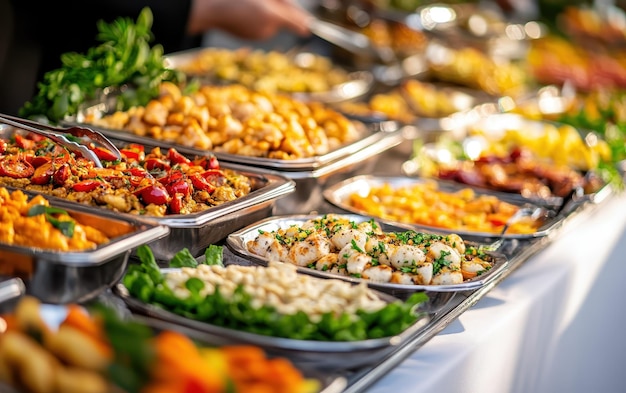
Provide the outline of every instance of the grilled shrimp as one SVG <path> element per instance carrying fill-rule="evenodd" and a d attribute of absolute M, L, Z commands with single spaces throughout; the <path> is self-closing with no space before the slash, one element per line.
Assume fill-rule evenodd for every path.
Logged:
<path fill-rule="evenodd" d="M 334 234 L 332 235 L 330 239 L 332 243 L 337 249 L 341 249 L 347 245 L 351 245 L 353 239 L 357 246 L 362 250 L 364 250 L 368 239 L 368 237 L 366 233 L 352 227 L 348 225 L 344 225 Z"/>
<path fill-rule="evenodd" d="M 488 262 L 479 258 L 474 258 L 470 261 L 464 260 L 461 263 L 461 271 L 464 279 L 470 279 L 477 276 L 478 274 L 483 272 L 491 268 L 491 264 Z"/>
<path fill-rule="evenodd" d="M 294 244 L 289 251 L 287 259 L 290 262 L 299 266 L 306 266 L 318 260 L 324 256 L 330 253 L 331 247 L 330 241 L 320 233 L 313 233 L 305 239 Z"/>
<path fill-rule="evenodd" d="M 459 284 L 463 282 L 463 276 L 460 270 L 455 270 L 448 267 L 443 267 L 439 272 L 439 273 L 434 276 L 429 284 L 436 285 L 442 285 Z"/>
<path fill-rule="evenodd" d="M 392 283 L 407 285 L 410 284 L 415 284 L 414 279 L 412 274 L 399 271 L 396 271 L 392 273 L 392 275 L 390 281 Z"/>
<path fill-rule="evenodd" d="M 413 279 L 414 283 L 422 285 L 427 285 L 432 284 L 433 276 L 433 264 L 429 262 L 418 265 L 415 270 L 415 274 L 413 275 Z"/>
<path fill-rule="evenodd" d="M 435 260 L 443 257 L 445 261 L 449 262 L 451 266 L 459 270 L 461 266 L 461 256 L 457 250 L 443 243 L 439 242 L 433 242 L 428 251 L 428 256 Z"/>
<path fill-rule="evenodd" d="M 404 244 L 397 246 L 389 243 L 386 248 L 386 253 L 380 255 L 379 260 L 382 264 L 388 265 L 397 269 L 402 269 L 400 268 L 415 266 L 425 261 L 426 257 L 423 251 L 419 247 L 412 245 Z"/>
<path fill-rule="evenodd" d="M 367 279 L 374 282 L 386 283 L 391 281 L 393 272 L 392 268 L 386 265 L 379 265 L 375 266 L 366 267 L 362 273 L 362 278 Z"/>
<path fill-rule="evenodd" d="M 258 235 L 255 239 L 248 242 L 247 246 L 249 250 L 258 255 L 266 257 L 271 260 L 278 260 L 282 261 L 286 260 L 288 256 L 288 252 L 278 241 L 275 237 L 276 236 L 268 231 Z"/>
<path fill-rule="evenodd" d="M 338 260 L 338 254 L 334 253 L 329 253 L 321 258 L 316 262 L 315 269 L 317 270 L 324 271 L 328 271 L 330 270 L 337 264 Z"/>
<path fill-rule="evenodd" d="M 450 234 L 445 237 L 446 240 L 445 243 L 453 248 L 457 250 L 460 255 L 464 255 L 466 250 L 466 247 L 464 242 L 461 237 L 457 234 Z"/>
<path fill-rule="evenodd" d="M 351 244 L 348 244 L 342 248 L 339 253 L 339 260 L 345 263 L 347 272 L 351 274 L 361 274 L 367 265 L 371 264 L 372 258 L 366 254 L 360 252 L 354 249 Z"/>

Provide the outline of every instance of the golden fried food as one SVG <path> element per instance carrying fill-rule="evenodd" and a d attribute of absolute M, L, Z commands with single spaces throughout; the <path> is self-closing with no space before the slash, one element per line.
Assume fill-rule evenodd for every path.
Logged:
<path fill-rule="evenodd" d="M 306 103 L 297 101 L 286 95 L 257 92 L 240 85 L 218 86 L 203 86 L 196 92 L 189 95 L 182 95 L 178 87 L 170 83 L 164 83 L 160 98 L 151 101 L 144 107 L 136 107 L 126 111 L 119 111 L 98 119 L 88 116 L 85 121 L 106 128 L 128 131 L 136 134 L 195 148 L 247 156 L 289 160 L 323 155 L 347 143 L 356 141 L 361 136 L 353 122 L 338 112 L 320 103 Z"/>
<path fill-rule="evenodd" d="M 395 187 L 388 183 L 377 187 L 372 187 L 365 196 L 355 192 L 347 198 L 346 203 L 368 215 L 398 222 L 423 225 L 460 231 L 468 231 L 486 233 L 499 233 L 505 224 L 517 211 L 519 207 L 503 201 L 495 196 L 486 194 L 478 195 L 470 188 L 465 188 L 455 192 L 448 192 L 440 190 L 435 182 L 426 182 L 405 186 Z M 542 224 L 542 220 L 528 218 L 512 223 L 507 233 L 526 234 L 534 233 Z"/>
<path fill-rule="evenodd" d="M 5 187 L 0 187 L 0 242 L 15 245 L 62 251 L 91 249 L 109 241 L 108 237 L 96 228 L 81 224 L 75 220 L 65 211 L 51 207 L 48 200 L 40 195 L 34 197 L 29 200 L 28 196 L 20 190 L 9 192 Z"/>

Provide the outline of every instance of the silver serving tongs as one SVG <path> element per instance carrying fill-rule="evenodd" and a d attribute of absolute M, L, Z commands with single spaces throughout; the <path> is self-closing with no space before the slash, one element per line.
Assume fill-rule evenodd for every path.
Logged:
<path fill-rule="evenodd" d="M 506 234 L 511 225 L 517 222 L 526 217 L 532 217 L 535 221 L 541 217 L 547 217 L 550 213 L 548 210 L 542 207 L 530 204 L 525 204 L 518 209 L 507 221 L 504 225 L 499 235 L 498 239 L 494 242 L 485 246 L 484 249 L 488 251 L 497 251 L 501 246 L 504 242 Z"/>
<path fill-rule="evenodd" d="M 94 130 L 84 127 L 77 126 L 67 127 L 56 127 L 45 124 L 0 113 L 0 122 L 31 132 L 47 137 L 70 151 L 78 154 L 94 162 L 97 167 L 102 167 L 100 160 L 94 152 L 85 145 L 78 143 L 67 138 L 66 134 L 79 138 L 83 137 L 87 137 L 93 141 L 97 142 L 106 148 L 120 160 L 122 156 L 117 147 L 102 134 Z"/>
<path fill-rule="evenodd" d="M 25 294 L 26 290 L 24 282 L 19 278 L 11 278 L 1 281 L 0 282 L 0 304 L 6 301 L 11 300 Z"/>
<path fill-rule="evenodd" d="M 390 48 L 379 48 L 372 43 L 368 36 L 363 34 L 343 27 L 338 25 L 315 18 L 310 21 L 309 27 L 311 32 L 315 35 L 356 55 L 375 59 L 387 63 L 397 61 L 395 54 Z"/>

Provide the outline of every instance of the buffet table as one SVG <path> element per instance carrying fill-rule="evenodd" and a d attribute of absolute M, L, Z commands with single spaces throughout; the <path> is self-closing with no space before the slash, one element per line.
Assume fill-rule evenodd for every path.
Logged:
<path fill-rule="evenodd" d="M 626 319 L 626 310 L 618 300 L 624 294 L 622 284 L 626 246 L 626 195 L 616 195 L 596 206 L 592 206 L 567 223 L 547 247 L 527 260 L 474 305 L 370 387 L 367 392 L 586 392 L 590 391 L 607 392 L 623 391 L 626 381 L 623 365 L 626 360 L 626 342 L 622 334 Z"/>

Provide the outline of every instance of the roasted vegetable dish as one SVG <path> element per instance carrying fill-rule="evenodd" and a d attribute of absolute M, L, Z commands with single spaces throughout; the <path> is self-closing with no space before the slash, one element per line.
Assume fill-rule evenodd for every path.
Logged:
<path fill-rule="evenodd" d="M 343 145 L 355 141 L 362 136 L 354 123 L 338 112 L 320 103 L 305 103 L 297 101 L 285 95 L 256 92 L 241 85 L 215 86 L 203 86 L 196 92 L 185 96 L 175 84 L 165 83 L 161 85 L 161 95 L 144 106 L 139 106 L 127 111 L 120 111 L 98 118 L 87 115 L 85 122 L 106 128 L 125 131 L 194 148 L 247 156 L 289 160 L 323 155 Z"/>
<path fill-rule="evenodd" d="M 277 51 L 267 51 L 246 47 L 234 50 L 219 48 L 205 48 L 190 60 L 178 65 L 177 69 L 190 75 L 203 77 L 214 83 L 221 81 L 240 84 L 257 91 L 273 93 L 326 92 L 349 80 L 349 73 L 340 67 L 334 66 L 329 58 L 314 53 L 301 53 L 290 56 Z"/>
<path fill-rule="evenodd" d="M 354 192 L 347 197 L 345 203 L 363 214 L 391 221 L 422 225 L 459 231 L 466 231 L 488 233 L 500 233 L 507 222 L 520 208 L 500 199 L 496 195 L 478 194 L 472 188 L 464 188 L 454 192 L 440 190 L 436 182 L 424 182 L 410 185 L 395 186 L 389 183 L 371 187 L 366 193 Z M 517 221 L 508 226 L 507 233 L 514 234 L 532 234 L 542 225 L 543 218 L 528 217 Z"/>
<path fill-rule="evenodd" d="M 430 285 L 458 284 L 482 274 L 491 269 L 494 263 L 493 257 L 477 247 L 467 246 L 464 240 L 457 234 L 441 235 L 413 231 L 399 232 L 383 232 L 380 226 L 373 220 L 357 223 L 341 215 L 329 214 L 295 225 L 270 231 L 260 230 L 258 236 L 246 244 L 248 251 L 271 261 L 279 261 L 331 273 L 353 277 L 380 283 Z"/>
<path fill-rule="evenodd" d="M 44 309 L 38 300 L 32 297 L 25 297 L 19 300 L 14 312 L 0 315 L 0 389 L 3 382 L 22 392 L 35 393 L 97 393 L 120 392 L 130 393 L 239 392 L 261 391 L 291 393 L 311 393 L 321 390 L 318 380 L 308 379 L 285 358 L 268 358 L 260 347 L 237 345 L 216 348 L 199 345 L 186 336 L 172 330 L 157 330 L 139 322 L 122 320 L 112 310 L 101 304 L 92 305 L 87 309 L 75 304 L 67 304 L 65 315 L 57 328 L 48 325 L 43 317 Z"/>
<path fill-rule="evenodd" d="M 234 329 L 264 335 L 304 340 L 331 341 L 353 341 L 393 336 L 399 334 L 419 319 L 422 315 L 414 309 L 428 297 L 420 292 L 403 302 L 399 301 L 389 302 L 381 298 L 364 284 L 354 286 L 342 280 L 330 280 L 297 273 L 295 266 L 272 261 L 267 267 L 261 266 L 222 265 L 220 246 L 209 246 L 204 263 L 200 264 L 183 248 L 171 261 L 169 266 L 181 268 L 176 271 L 161 271 L 157 265 L 149 247 L 143 245 L 138 251 L 142 263 L 131 265 L 122 282 L 132 296 L 146 303 L 153 304 L 184 317 Z"/>
<path fill-rule="evenodd" d="M 84 224 L 79 223 L 64 210 L 50 206 L 49 201 L 40 195 L 30 198 L 20 190 L 10 191 L 0 186 L 0 242 L 13 245 L 60 251 L 68 251 L 92 249 L 99 245 L 108 242 L 109 238 L 97 228 Z"/>
<path fill-rule="evenodd" d="M 247 195 L 253 187 L 250 178 L 233 170 L 222 169 L 216 158 L 210 155 L 188 159 L 172 148 L 164 152 L 159 147 L 145 152 L 143 145 L 129 144 L 121 150 L 124 159 L 119 160 L 106 149 L 94 147 L 95 152 L 103 163 L 103 168 L 96 167 L 92 161 L 76 156 L 49 140 L 35 135 L 16 132 L 10 139 L 0 139 L 0 184 L 34 191 L 94 206 L 102 206 L 115 211 L 142 215 L 161 216 L 176 214 L 187 214 L 201 211 Z"/>
<path fill-rule="evenodd" d="M 444 117 L 459 112 L 468 110 L 482 101 L 486 101 L 486 94 L 479 92 L 466 92 L 459 88 L 446 85 L 422 82 L 414 79 L 409 79 L 404 81 L 398 86 L 388 90 L 375 93 L 363 100 L 356 100 L 339 103 L 337 107 L 346 114 L 364 118 L 377 118 L 394 120 L 409 124 L 415 122 L 420 118 L 435 118 Z M 477 93 L 481 93 L 482 97 L 478 97 Z"/>

